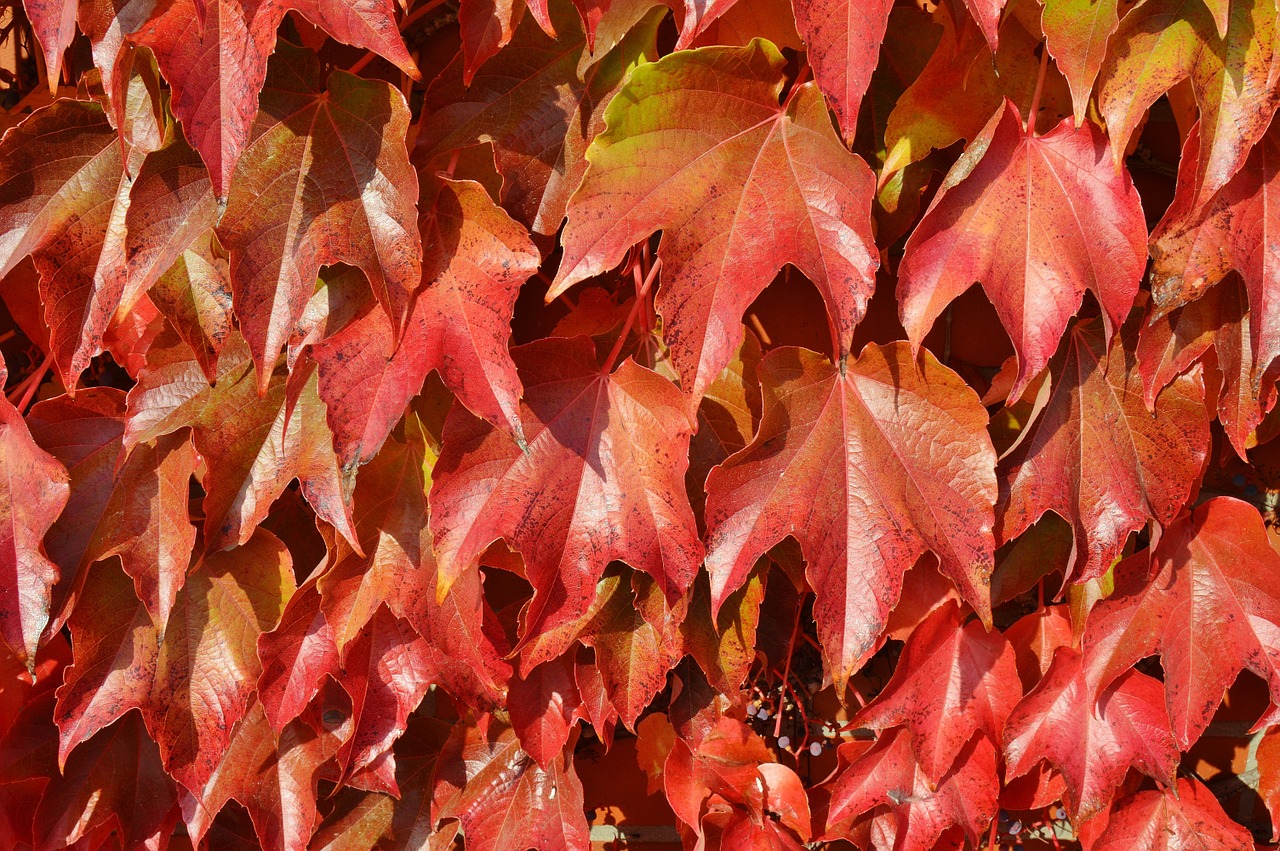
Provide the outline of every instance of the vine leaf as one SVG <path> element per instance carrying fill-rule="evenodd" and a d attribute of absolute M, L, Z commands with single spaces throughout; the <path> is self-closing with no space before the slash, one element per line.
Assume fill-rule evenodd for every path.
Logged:
<path fill-rule="evenodd" d="M 946 604 L 935 611 L 910 635 L 893 675 L 883 691 L 855 716 L 857 724 L 879 731 L 905 725 L 921 769 L 930 783 L 938 783 L 971 738 L 979 731 L 998 744 L 1006 719 L 1022 697 L 1013 648 L 999 632 L 987 632 L 977 620 L 964 625 L 962 612 L 957 604 Z"/>
<path fill-rule="evenodd" d="M 37 648 L 50 614 L 51 590 L 59 577 L 59 567 L 46 555 L 44 537 L 69 500 L 70 482 L 67 471 L 57 459 L 37 445 L 19 411 L 5 398 L 0 398 L 0 484 L 0 637 L 14 658 L 31 672 L 35 670 Z M 6 365 L 0 356 L 0 387 L 4 386 L 8 375 Z"/>
<path fill-rule="evenodd" d="M 1200 737 L 1237 673 L 1246 667 L 1268 683 L 1273 704 L 1280 706 L 1280 645 L 1276 612 L 1280 612 L 1280 556 L 1271 546 L 1261 517 L 1253 506 L 1228 497 L 1216 497 L 1167 526 L 1154 552 L 1148 548 L 1115 566 L 1115 593 L 1092 608 L 1084 638 L 1086 659 L 1097 666 L 1100 684 L 1112 681 L 1142 658 L 1159 653 L 1165 675 L 1166 704 L 1179 747 L 1185 751 Z"/>
<path fill-rule="evenodd" d="M 609 561 L 620 560 L 652 576 L 670 604 L 689 586 L 704 554 L 683 484 L 692 423 L 684 400 L 674 384 L 627 359 L 613 374 L 601 373 L 590 338 L 548 338 L 512 351 L 526 391 L 520 416 L 528 447 L 522 450 L 509 435 L 455 407 L 445 423 L 442 453 L 436 467 L 430 502 L 442 591 L 475 566 L 491 543 L 502 537 L 520 551 L 535 595 L 523 617 L 525 637 L 548 633 L 585 613 L 596 595 L 596 585 Z"/>
<path fill-rule="evenodd" d="M 346 263 L 362 269 L 396 333 L 382 345 L 384 355 L 390 354 L 406 319 L 411 296 L 421 281 L 421 243 L 416 222 L 417 179 L 404 144 L 410 117 L 404 97 L 388 84 L 334 71 L 325 83 L 317 57 L 312 52 L 283 43 L 273 57 L 242 165 L 228 190 L 225 212 L 218 227 L 218 237 L 231 255 L 230 274 L 236 314 L 257 366 L 260 392 L 265 393 L 278 354 L 301 319 L 322 265 Z"/>
<path fill-rule="evenodd" d="M 324 0 L 168 0 L 131 34 L 132 41 L 150 48 L 173 91 L 172 110 L 183 125 L 185 136 L 207 165 L 216 197 L 227 199 L 237 163 L 249 144 L 260 94 L 269 75 L 268 56 L 288 50 L 287 43 L 276 44 L 276 32 L 289 8 L 295 9 L 338 40 L 378 52 L 415 79 L 420 75 L 400 36 L 391 0 L 357 0 L 349 3 Z M 294 126 L 305 127 L 305 118 Z"/>
<path fill-rule="evenodd" d="M 70 474 L 69 512 L 50 528 L 46 544 L 62 575 L 58 611 L 63 612 L 90 564 L 118 554 L 125 572 L 134 579 L 139 599 L 143 601 L 157 628 L 163 629 L 188 570 L 196 541 L 196 530 L 188 518 L 189 481 L 199 462 L 186 429 L 162 436 L 122 457 L 126 410 L 125 394 L 112 388 L 88 388 L 73 399 L 61 396 L 35 405 L 27 418 L 37 442 L 61 462 Z"/>
<path fill-rule="evenodd" d="M 1129 535 L 1153 519 L 1163 525 L 1170 523 L 1193 492 L 1208 454 L 1209 434 L 1203 399 L 1203 384 L 1199 375 L 1182 375 L 1156 399 L 1155 416 L 1146 407 L 1141 379 L 1134 354 L 1124 345 L 1114 344 L 1108 353 L 1097 321 L 1078 323 L 1068 334 L 1051 373 L 1051 390 L 1046 406 L 1001 463 L 1001 539 L 1012 540 L 1050 510 L 1072 524 L 1074 540 L 1067 578 L 1080 583 L 1101 576 L 1121 552 Z"/>
<path fill-rule="evenodd" d="M 707 485 L 708 565 L 714 613 L 746 579 L 757 559 L 789 534 L 798 539 L 807 561 L 806 574 L 816 593 L 814 613 L 827 665 L 840 693 L 849 677 L 878 646 L 878 639 L 899 596 L 905 571 L 928 549 L 938 555 L 942 570 L 987 623 L 990 618 L 989 581 L 993 553 L 994 453 L 986 430 L 987 416 L 974 393 L 953 373 L 927 354 L 917 364 L 905 342 L 884 347 L 872 346 L 838 366 L 805 349 L 781 348 L 768 353 L 758 368 L 764 395 L 763 415 L 754 441 L 711 472 Z M 936 475 L 935 460 L 950 458 L 947 476 Z"/>
<path fill-rule="evenodd" d="M 1071 91 L 1075 123 L 1078 128 L 1084 121 L 1093 87 L 1106 56 L 1109 39 L 1119 26 L 1118 6 L 1120 0 L 1045 0 L 1042 20 L 1047 48 L 1066 79 Z"/>
<path fill-rule="evenodd" d="M 424 164 L 447 152 L 486 142 L 493 145 L 496 166 L 503 177 L 500 201 L 515 219 L 539 234 L 556 234 L 564 220 L 566 205 L 588 167 L 585 154 L 592 139 L 604 129 L 605 109 L 634 66 L 656 56 L 656 32 L 662 17 L 657 11 L 647 11 L 600 60 L 579 71 L 587 40 L 575 13 L 566 3 L 558 2 L 550 6 L 558 38 L 550 38 L 530 15 L 517 26 L 510 45 L 468 78 L 463 54 L 456 57 L 428 87 L 424 109 L 433 117 L 421 130 L 414 157 Z"/>
<path fill-rule="evenodd" d="M 254 382 L 254 366 L 243 338 L 232 333 L 218 359 L 216 381 L 211 387 L 191 349 L 171 336 L 161 338 L 148 354 L 147 366 L 129 395 L 124 441 L 125 451 L 188 426 L 193 430 L 194 443 L 209 471 L 204 478 L 205 544 L 209 549 L 224 549 L 246 542 L 292 479 L 299 478 L 303 493 L 318 514 L 355 546 L 356 536 L 351 517 L 349 477 L 340 469 L 318 391 L 314 365 L 309 363 L 287 376 L 282 365 L 274 371 L 265 396 L 259 396 Z"/>
<path fill-rule="evenodd" d="M 1250 848 L 1254 845 L 1252 836 L 1246 829 L 1231 820 L 1215 797 L 1202 783 L 1192 778 L 1179 778 L 1176 785 L 1161 790 L 1140 792 L 1118 803 L 1111 814 L 1104 830 L 1091 847 L 1096 851 L 1116 851 L 1141 846 L 1154 836 L 1158 836 L 1169 851 L 1190 851 L 1196 849 L 1231 851 Z"/>
<path fill-rule="evenodd" d="M 1189 78 L 1199 110 L 1199 144 L 1183 159 L 1195 166 L 1179 175 L 1194 209 L 1199 209 L 1240 170 L 1249 152 L 1265 132 L 1280 101 L 1280 46 L 1277 41 L 1277 10 L 1265 0 L 1232 1 L 1224 35 L 1220 35 L 1204 0 L 1162 0 L 1135 5 L 1121 21 L 1100 74 L 1098 104 L 1112 140 L 1112 152 L 1118 169 L 1130 140 L 1153 103 L 1180 82 Z"/>
<path fill-rule="evenodd" d="M 996 816 L 999 782 L 996 772 L 996 747 L 984 735 L 977 735 L 962 749 L 954 764 L 936 784 L 930 784 L 913 755 L 908 735 L 899 729 L 885 732 L 868 750 L 865 743 L 847 743 L 839 746 L 839 765 L 834 777 L 818 788 L 825 810 L 825 831 L 819 838 L 840 839 L 860 816 L 878 807 L 889 807 L 897 836 L 892 846 L 900 851 L 926 851 L 949 827 L 960 826 L 976 847 L 990 822 Z"/>
<path fill-rule="evenodd" d="M 161 842 L 171 835 L 178 819 L 178 788 L 164 770 L 156 744 L 148 736 L 138 712 L 131 712 L 96 735 L 70 757 L 61 773 L 55 771 L 36 808 L 34 818 L 36 847 L 66 847 L 86 839 L 102 837 L 117 828 L 119 841 L 133 848 Z"/>
<path fill-rule="evenodd" d="M 319 370 L 319 392 L 325 401 L 336 450 L 345 469 L 370 460 L 378 450 L 433 368 L 473 413 L 521 437 L 518 405 L 523 389 L 508 350 L 512 315 L 520 288 L 537 270 L 541 257 L 525 230 L 492 201 L 479 183 L 422 175 L 424 195 L 419 223 L 427 250 L 422 282 L 428 285 L 416 298 L 401 344 L 389 358 L 384 349 L 395 336 L 395 326 L 382 306 L 372 305 L 367 312 L 312 348 Z"/>
<path fill-rule="evenodd" d="M 168 773 L 189 790 L 201 790 L 224 756 L 234 725 L 248 709 L 261 668 L 256 652 L 257 637 L 276 623 L 294 584 L 289 556 L 282 543 L 261 530 L 243 548 L 207 556 L 188 576 L 162 635 L 154 628 L 146 611 L 133 595 L 132 583 L 110 562 L 90 570 L 84 596 L 69 621 L 77 656 L 59 692 L 54 716 L 60 728 L 59 760 L 63 763 L 83 741 L 133 707 L 141 710 L 149 731 L 158 743 Z"/>
<path fill-rule="evenodd" d="M 1060 771 L 1066 782 L 1069 815 L 1074 823 L 1084 822 L 1108 808 L 1131 766 L 1171 787 L 1180 758 L 1162 698 L 1162 686 L 1158 680 L 1133 670 L 1126 671 L 1112 684 L 1103 689 L 1077 651 L 1059 646 L 1042 681 L 1010 715 L 1004 734 L 1004 748 L 1009 778 L 1030 772 L 1042 759 Z"/>
<path fill-rule="evenodd" d="M 674 54 L 636 69 L 606 112 L 607 128 L 591 143 L 588 172 L 570 202 L 561 263 L 547 299 L 553 299 L 573 285 L 616 266 L 630 247 L 661 229 L 662 284 L 656 299 L 672 359 L 684 387 L 696 403 L 732 358 L 743 338 L 742 314 L 783 265 L 790 262 L 813 281 L 826 300 L 835 348 L 846 354 L 873 288 L 878 259 L 869 224 L 874 178 L 862 158 L 847 151 L 831 127 L 820 92 L 811 82 L 801 85 L 780 105 L 785 62 L 773 44 L 757 39 L 745 48 L 712 47 Z"/>
<path fill-rule="evenodd" d="M 585 851 L 589 846 L 588 831 L 583 812 L 583 787 L 573 767 L 572 741 L 546 771 L 521 749 L 514 731 L 490 715 L 484 715 L 472 722 L 465 720 L 458 724 L 438 757 L 433 812 L 438 820 L 459 819 L 467 843 L 496 851 L 522 851 L 527 848 L 563 848 L 567 851 Z"/>
<path fill-rule="evenodd" d="M 1044 136 L 1025 133 L 1017 110 L 1008 99 L 949 172 L 923 219 L 909 238 L 899 270 L 898 293 L 903 324 L 917 349 L 947 305 L 979 281 L 1011 337 L 1018 356 L 1018 373 L 1009 397 L 1018 398 L 1032 378 L 1046 366 L 1086 290 L 1091 290 L 1101 305 L 1109 333 L 1123 324 L 1136 295 L 1146 263 L 1146 225 L 1138 196 L 1126 172 L 1117 172 L 1110 161 L 1107 138 L 1091 123 L 1077 129 L 1065 120 Z"/>
<path fill-rule="evenodd" d="M 855 132 L 860 103 L 869 86 L 872 73 L 876 68 L 893 4 L 892 0 L 873 0 L 867 3 L 856 0 L 799 0 L 794 4 L 797 27 L 808 48 L 815 78 L 832 109 L 836 113 L 843 137 L 852 141 Z"/>

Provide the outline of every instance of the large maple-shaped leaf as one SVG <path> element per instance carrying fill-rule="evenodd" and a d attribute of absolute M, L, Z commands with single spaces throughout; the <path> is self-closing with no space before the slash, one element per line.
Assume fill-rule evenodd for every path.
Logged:
<path fill-rule="evenodd" d="M 953 603 L 940 608 L 911 633 L 892 677 L 884 690 L 855 717 L 856 724 L 880 731 L 903 724 L 909 732 L 914 753 L 930 782 L 938 782 L 974 734 L 980 730 L 998 744 L 1006 719 L 1022 696 L 1013 649 L 999 632 L 988 633 L 976 620 L 964 625 L 960 608 Z"/>
<path fill-rule="evenodd" d="M 62 464 L 35 443 L 22 416 L 7 399 L 0 398 L 0 639 L 18 661 L 30 669 L 34 668 L 37 646 L 50 614 L 51 590 L 59 575 L 58 567 L 46 556 L 43 538 L 67 503 L 70 491 L 68 474 Z M 0 388 L 5 384 L 8 370 L 0 357 Z"/>
<path fill-rule="evenodd" d="M 1280 48 L 1277 38 L 1277 11 L 1274 4 L 1261 0 L 1232 1 L 1225 37 L 1220 37 L 1204 0 L 1163 0 L 1138 4 L 1121 21 L 1100 76 L 1099 107 L 1111 137 L 1117 167 L 1150 106 L 1176 84 L 1189 77 L 1200 112 L 1200 143 L 1194 154 L 1194 170 L 1186 170 L 1193 207 L 1198 209 L 1232 178 L 1269 125 L 1280 99 Z"/>
<path fill-rule="evenodd" d="M 642 17 L 601 60 L 578 72 L 586 41 L 576 13 L 565 3 L 555 3 L 550 10 L 559 38 L 550 38 L 530 15 L 521 22 L 508 46 L 468 80 L 463 55 L 457 56 L 428 89 L 424 106 L 431 119 L 423 126 L 414 157 L 420 162 L 429 162 L 445 152 L 484 142 L 492 143 L 497 167 L 504 178 L 500 200 L 515 219 L 538 233 L 553 234 L 560 228 L 570 196 L 578 186 L 587 167 L 585 153 L 592 140 L 604 129 L 605 108 L 635 65 L 656 55 L 655 37 L 661 15 L 655 10 Z"/>
<path fill-rule="evenodd" d="M 814 613 L 828 666 L 839 689 L 873 649 L 901 590 L 903 574 L 926 549 L 938 555 L 941 567 L 985 620 L 990 620 L 989 583 L 993 552 L 994 454 L 986 430 L 987 416 L 973 392 L 928 354 L 917 364 L 905 343 L 871 347 L 837 367 L 811 351 L 792 348 L 777 349 L 764 358 L 759 370 L 765 399 L 761 423 L 753 443 L 711 472 L 707 485 L 708 566 L 715 610 L 746 579 L 757 558 L 789 534 L 798 539 L 807 561 L 806 574 L 817 595 Z M 939 475 L 937 461 L 946 457 L 946 475 Z"/>
<path fill-rule="evenodd" d="M 431 547 L 426 496 L 435 455 L 427 445 L 414 417 L 407 419 L 406 442 L 390 441 L 372 462 L 361 469 L 354 497 L 356 522 L 367 557 L 347 552 L 317 581 L 324 615 L 340 651 L 354 641 L 383 603 L 398 617 L 406 619 L 428 641 L 433 679 L 459 701 L 480 709 L 502 704 L 511 668 L 502 658 L 509 648 L 482 593 L 480 572 L 470 570 L 454 581 L 444 599 L 437 599 L 438 571 Z"/>
<path fill-rule="evenodd" d="M 347 263 L 363 270 L 399 337 L 412 295 L 421 281 L 421 246 L 416 221 L 417 178 L 404 145 L 410 117 L 403 95 L 387 84 L 336 71 L 325 81 L 314 53 L 282 43 L 271 62 L 259 109 L 240 169 L 231 185 L 217 233 L 231 255 L 231 278 L 237 317 L 259 368 L 259 384 L 264 391 L 277 356 L 303 312 L 322 264 Z M 384 355 L 392 351 L 393 339 L 383 342 Z"/>
<path fill-rule="evenodd" d="M 1255 847 L 1252 837 L 1246 829 L 1230 819 L 1212 793 L 1198 780 L 1182 777 L 1175 786 L 1158 791 L 1142 791 L 1117 804 L 1109 816 L 1105 829 L 1092 845 L 1091 851 L 1125 851 L 1139 847 L 1153 851 L 1248 851 Z"/>
<path fill-rule="evenodd" d="M 526 391 L 520 414 L 527 447 L 523 449 L 507 434 L 455 407 L 447 422 L 431 495 L 432 524 L 443 587 L 471 569 L 492 542 L 502 537 L 520 551 L 535 594 L 525 614 L 525 635 L 547 632 L 584 614 L 596 594 L 596 584 L 610 560 L 621 560 L 652 576 L 670 602 L 690 585 L 704 554 L 683 484 L 691 423 L 685 401 L 674 384 L 627 359 L 612 375 L 601 371 L 590 338 L 546 339 L 512 351 Z"/>
<path fill-rule="evenodd" d="M 1117 173 L 1109 158 L 1107 138 L 1091 123 L 1077 129 L 1065 120 L 1045 136 L 1028 135 L 1013 104 L 1007 100 L 949 173 L 931 206 L 907 242 L 899 273 L 900 315 L 910 338 L 918 346 L 948 304 L 977 282 L 983 285 L 1018 353 L 1018 372 L 1011 395 L 1014 399 L 1050 359 L 1065 328 L 1088 289 L 1098 298 L 1111 329 L 1121 326 L 1132 304 L 1146 263 L 1146 227 L 1141 204 L 1127 173 Z"/>
<path fill-rule="evenodd" d="M 778 100 L 785 82 L 783 57 L 770 43 L 758 39 L 745 48 L 707 48 L 675 54 L 637 69 L 606 111 L 607 129 L 591 144 L 588 173 L 570 203 L 561 264 L 548 298 L 617 265 L 631 246 L 661 229 L 662 284 L 657 300 L 673 361 L 685 388 L 697 401 L 732 358 L 743 337 L 742 314 L 783 265 L 791 262 L 813 281 L 826 300 L 834 348 L 846 354 L 873 289 L 878 259 L 871 234 L 869 211 L 875 180 L 862 158 L 848 152 L 832 130 L 820 92 L 811 82 L 799 86 L 782 105 Z"/>
<path fill-rule="evenodd" d="M 458 723 L 438 758 L 432 809 L 435 820 L 459 819 L 468 846 L 504 851 L 523 851 L 527 848 L 556 848 L 571 851 L 586 851 L 589 845 L 587 824 L 583 815 L 583 787 L 573 767 L 572 744 L 544 771 L 523 751 L 513 730 L 492 716 L 485 715 L 474 721 L 467 719 Z"/>
<path fill-rule="evenodd" d="M 536 271 L 541 258 L 526 231 L 493 202 L 479 183 L 423 175 L 422 229 L 426 251 L 422 280 L 429 285 L 416 299 L 401 344 L 389 359 L 383 350 L 396 331 L 385 310 L 376 305 L 313 349 L 319 368 L 319 390 L 326 403 L 336 448 L 344 467 L 364 462 L 373 456 L 433 368 L 470 411 L 519 435 L 518 403 L 523 389 L 508 351 L 512 314 L 521 285 Z"/>
<path fill-rule="evenodd" d="M 356 0 L 350 3 L 322 0 L 166 0 L 130 38 L 152 49 L 173 92 L 173 112 L 183 123 L 185 136 L 207 164 L 217 197 L 226 199 L 237 163 L 248 147 L 260 92 L 269 73 L 268 58 L 277 47 L 276 32 L 288 8 L 296 9 L 337 39 L 379 52 L 414 77 L 418 72 L 398 32 L 391 0 Z"/>
<path fill-rule="evenodd" d="M 172 779 L 165 774 L 156 745 L 147 735 L 140 715 L 131 712 L 89 741 L 71 757 L 60 775 L 55 773 L 34 814 L 36 848 L 61 848 L 114 828 L 125 847 L 154 847 L 170 834 L 178 819 L 178 791 Z"/>
<path fill-rule="evenodd" d="M 316 784 L 320 767 L 333 755 L 339 741 L 337 731 L 317 732 L 301 720 L 294 721 L 277 734 L 270 726 L 259 704 L 255 702 L 230 734 L 224 757 L 204 787 L 195 794 L 182 794 L 182 814 L 192 841 L 199 844 L 214 818 L 232 798 L 248 810 L 260 847 L 282 851 L 304 851 L 318 821 Z"/>
<path fill-rule="evenodd" d="M 1165 675 L 1166 700 L 1175 735 L 1183 751 L 1201 736 L 1235 676 L 1246 667 L 1268 682 L 1273 703 L 1280 706 L 1280 555 L 1271 547 L 1262 519 L 1254 507 L 1231 498 L 1218 496 L 1169 525 L 1154 552 L 1147 549 L 1119 563 L 1115 569 L 1115 592 L 1092 609 L 1084 639 L 1087 659 L 1098 659 L 1100 683 L 1108 683 L 1145 656 L 1159 653 Z"/>
<path fill-rule="evenodd" d="M 1067 783 L 1067 800 L 1073 822 L 1080 823 L 1107 809 L 1131 766 L 1171 786 L 1180 755 L 1170 730 L 1159 681 L 1136 671 L 1127 671 L 1106 689 L 1099 689 L 1079 653 L 1067 647 L 1059 647 L 1043 680 L 1010 715 L 1003 737 L 1009 779 L 1032 770 L 1044 759 L 1061 772 Z"/>
<path fill-rule="evenodd" d="M 989 822 L 996 816 L 999 787 L 995 748 L 985 736 L 975 736 L 962 750 L 955 763 L 936 785 L 930 783 L 916 762 L 906 733 L 896 730 L 885 733 L 868 751 L 862 743 L 841 745 L 842 763 L 837 774 L 824 784 L 821 794 L 825 803 L 826 827 L 823 839 L 842 838 L 859 815 L 886 805 L 894 816 L 896 836 L 892 846 L 896 851 L 923 851 L 934 847 L 934 843 L 949 826 L 961 826 L 976 848 Z"/>
<path fill-rule="evenodd" d="M 1052 371 L 1050 395 L 1044 409 L 1001 463 L 1002 538 L 1010 541 L 1051 510 L 1072 524 L 1074 539 L 1068 578 L 1083 582 L 1105 573 L 1124 546 L 1128 536 L 1151 520 L 1168 525 L 1188 498 L 1205 462 L 1209 441 L 1208 424 L 1203 405 L 1203 385 L 1199 375 L 1184 375 L 1173 382 L 1156 400 L 1154 417 L 1145 404 L 1142 382 L 1133 353 L 1118 340 L 1108 352 L 1098 321 L 1078 323 L 1068 334 Z"/>
<path fill-rule="evenodd" d="M 189 483 L 198 461 L 186 430 L 158 437 L 153 443 L 139 445 L 125 458 L 122 453 L 126 408 L 124 393 L 111 388 L 89 388 L 73 399 L 63 396 L 35 405 L 28 419 L 37 441 L 65 465 L 71 476 L 70 510 L 50 530 L 47 545 L 67 584 L 78 583 L 89 564 L 117 554 L 157 626 L 162 629 L 185 578 L 197 535 L 188 518 Z"/>
<path fill-rule="evenodd" d="M 261 667 L 256 654 L 257 637 L 276 623 L 293 586 L 289 557 L 281 542 L 262 530 L 244 547 L 206 557 L 187 579 L 162 635 L 156 630 L 125 576 L 109 562 L 91 569 L 84 597 L 69 621 L 77 656 L 60 691 L 55 717 L 61 730 L 60 757 L 63 761 L 87 738 L 134 706 L 141 709 L 149 730 L 160 746 L 168 772 L 190 790 L 199 790 L 222 759 L 233 726 L 247 710 Z"/>
<path fill-rule="evenodd" d="M 797 0 L 794 4 L 797 27 L 806 44 L 817 83 L 836 114 L 844 139 L 852 140 L 856 127 L 859 107 L 879 59 L 880 50 L 893 4 L 892 0 Z"/>
<path fill-rule="evenodd" d="M 292 479 L 299 478 L 305 496 L 316 512 L 352 543 L 357 543 L 349 506 L 350 483 L 334 454 L 323 403 L 319 398 L 314 365 L 308 363 L 289 375 L 282 364 L 273 371 L 265 396 L 257 393 L 253 364 L 244 340 L 234 333 L 227 340 L 217 364 L 217 377 L 212 387 L 189 346 L 164 336 L 149 353 L 147 366 L 130 392 L 124 443 L 127 450 L 189 425 L 193 429 L 195 446 L 207 463 L 208 472 L 204 479 L 205 543 L 208 548 L 221 549 L 245 543 Z"/>

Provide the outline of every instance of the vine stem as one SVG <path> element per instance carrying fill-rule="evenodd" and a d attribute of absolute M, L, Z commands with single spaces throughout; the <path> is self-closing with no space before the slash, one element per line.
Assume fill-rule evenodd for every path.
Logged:
<path fill-rule="evenodd" d="M 642 304 L 646 303 L 646 297 L 661 267 L 661 258 L 656 258 L 636 296 L 634 303 L 621 332 L 602 369 L 603 375 L 611 373 L 623 346 L 637 317 Z"/>
<path fill-rule="evenodd" d="M 1046 78 L 1049 55 L 1046 46 L 1042 43 L 1041 50 L 1040 63 L 1036 83 L 1033 94 L 1026 126 L 1026 135 L 1034 137 L 1036 133 L 1037 116 L 1044 84 Z"/>
<path fill-rule="evenodd" d="M 792 659 L 797 645 L 801 621 L 800 613 L 798 610 L 792 633 L 789 642 L 782 678 L 783 685 L 786 686 L 789 678 Z M 779 737 L 781 733 L 782 713 L 782 700 L 780 695 L 780 701 L 775 719 L 774 738 Z"/>
<path fill-rule="evenodd" d="M 24 412 L 27 406 L 31 401 L 53 362 L 53 356 L 51 351 L 45 357 L 38 369 L 29 376 L 14 390 L 9 398 L 10 402 L 21 392 L 21 400 L 14 405 L 20 414 Z"/>

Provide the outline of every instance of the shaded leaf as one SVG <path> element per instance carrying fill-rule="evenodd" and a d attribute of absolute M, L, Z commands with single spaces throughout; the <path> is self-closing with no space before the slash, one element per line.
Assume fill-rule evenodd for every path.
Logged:
<path fill-rule="evenodd" d="M 1049 510 L 1071 523 L 1075 540 L 1066 577 L 1079 583 L 1102 575 L 1120 554 L 1129 535 L 1153 519 L 1162 525 L 1170 523 L 1193 493 L 1208 452 L 1208 425 L 1203 407 L 1203 385 L 1198 374 L 1180 377 L 1156 399 L 1155 415 L 1147 409 L 1135 356 L 1118 340 L 1108 352 L 1097 321 L 1078 324 L 1069 332 L 1051 372 L 1051 394 L 1045 408 L 1001 462 L 1001 537 L 1007 540 L 1021 534 Z"/>

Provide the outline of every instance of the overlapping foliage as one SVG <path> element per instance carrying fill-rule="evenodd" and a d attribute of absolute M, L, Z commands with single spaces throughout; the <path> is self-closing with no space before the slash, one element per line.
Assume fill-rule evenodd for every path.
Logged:
<path fill-rule="evenodd" d="M 19 54 L 0 151 L 0 333 L 7 398 L 0 399 L 0 844 L 7 848 L 144 847 L 587 849 L 589 806 L 622 805 L 614 787 L 583 788 L 582 764 L 639 735 L 623 771 L 646 774 L 688 848 L 787 848 L 843 840 L 877 851 L 1005 846 L 1030 828 L 1057 847 L 1250 849 L 1280 824 L 1280 554 L 1270 527 L 1280 486 L 1280 236 L 1280 14 L 1269 0 L 591 0 L 26 0 L 5 32 Z M 1232 787 L 1210 784 L 1193 757 L 1234 685 L 1270 695 L 1248 718 L 1237 784 L 1262 805 L 1223 807 Z"/>

